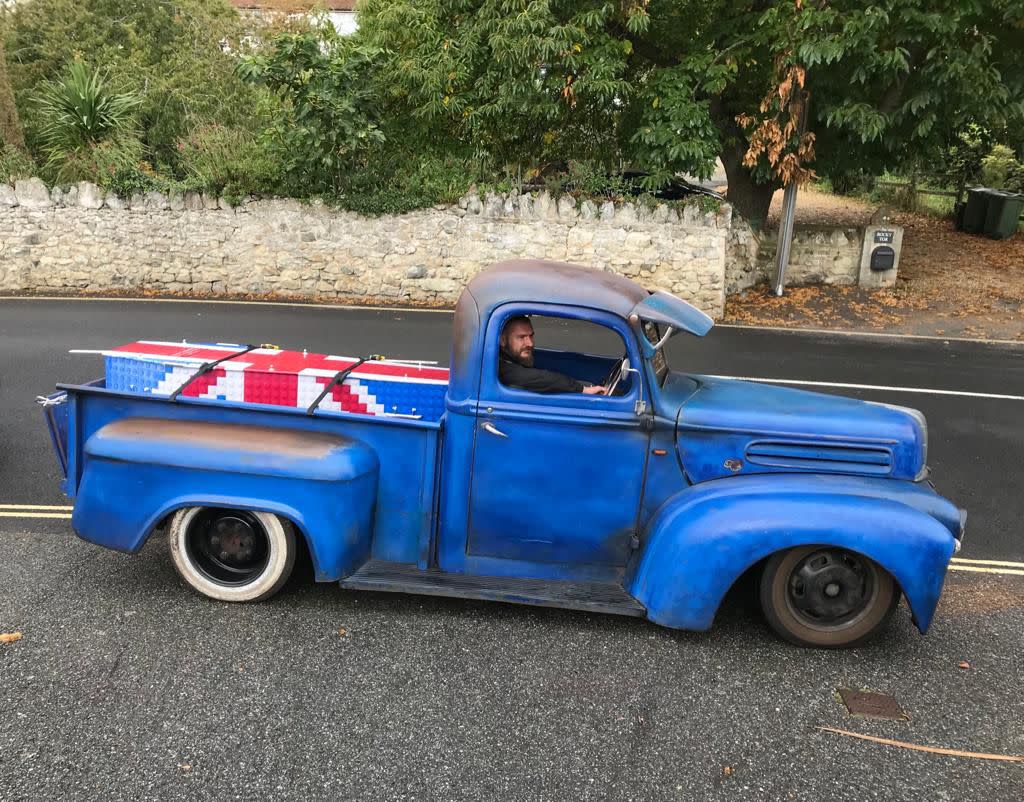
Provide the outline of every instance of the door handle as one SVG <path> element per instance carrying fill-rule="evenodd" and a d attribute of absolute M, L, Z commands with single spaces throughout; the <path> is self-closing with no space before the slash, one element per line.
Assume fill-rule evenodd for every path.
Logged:
<path fill-rule="evenodd" d="M 498 429 L 492 424 L 490 422 L 486 422 L 482 424 L 482 428 L 489 433 L 496 435 L 503 438 L 507 438 L 509 436 Z"/>

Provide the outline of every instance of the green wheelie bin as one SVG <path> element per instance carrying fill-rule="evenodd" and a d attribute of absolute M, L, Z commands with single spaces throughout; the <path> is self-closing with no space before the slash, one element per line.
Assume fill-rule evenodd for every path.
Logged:
<path fill-rule="evenodd" d="M 985 226 L 990 195 L 994 191 L 986 187 L 977 187 L 967 190 L 967 200 L 963 216 L 963 230 L 968 233 L 978 234 L 982 233 Z"/>
<path fill-rule="evenodd" d="M 998 190 L 994 190 L 989 194 L 984 226 L 984 235 L 994 239 L 1005 239 L 1014 235 L 1018 229 L 1018 222 L 1024 208 L 1024 195 Z"/>

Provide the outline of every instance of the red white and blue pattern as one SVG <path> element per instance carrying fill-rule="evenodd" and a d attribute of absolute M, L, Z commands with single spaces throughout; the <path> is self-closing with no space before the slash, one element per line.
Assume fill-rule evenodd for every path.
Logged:
<path fill-rule="evenodd" d="M 232 344 L 202 344 L 138 341 L 103 352 L 106 365 L 106 386 L 112 390 L 168 396 L 198 372 L 201 365 L 218 360 L 235 353 L 240 354 L 196 378 L 180 392 L 181 397 L 307 408 L 339 372 L 357 363 L 356 358 L 265 348 L 259 348 L 242 354 L 243 346 Z M 407 416 L 427 420 L 439 420 L 443 412 L 449 369 L 395 360 L 364 362 L 320 402 L 318 409 L 366 414 Z"/>

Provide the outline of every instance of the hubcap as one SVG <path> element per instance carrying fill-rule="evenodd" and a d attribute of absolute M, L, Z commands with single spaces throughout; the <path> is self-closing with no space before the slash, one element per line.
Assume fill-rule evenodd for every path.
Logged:
<path fill-rule="evenodd" d="M 804 624 L 819 629 L 835 629 L 848 626 L 862 616 L 869 607 L 876 591 L 873 570 L 862 557 L 846 550 L 823 549 L 809 553 L 792 569 L 787 584 L 787 601 L 791 610 Z"/>
<path fill-rule="evenodd" d="M 222 585 L 242 585 L 251 582 L 263 572 L 269 560 L 269 539 L 257 517 L 249 511 L 216 509 L 210 508 L 198 512 L 190 523 L 186 536 L 186 543 L 190 557 L 198 569 L 211 580 Z"/>

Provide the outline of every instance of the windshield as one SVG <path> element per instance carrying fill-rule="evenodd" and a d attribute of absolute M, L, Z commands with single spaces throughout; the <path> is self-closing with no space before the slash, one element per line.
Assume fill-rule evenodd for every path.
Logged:
<path fill-rule="evenodd" d="M 655 374 L 657 385 L 661 387 L 669 370 L 664 345 L 656 350 L 651 358 L 651 364 Z M 661 327 L 652 321 L 644 320 L 642 323 L 642 329 L 645 337 L 652 347 L 656 345 L 661 341 L 663 334 Z"/>

